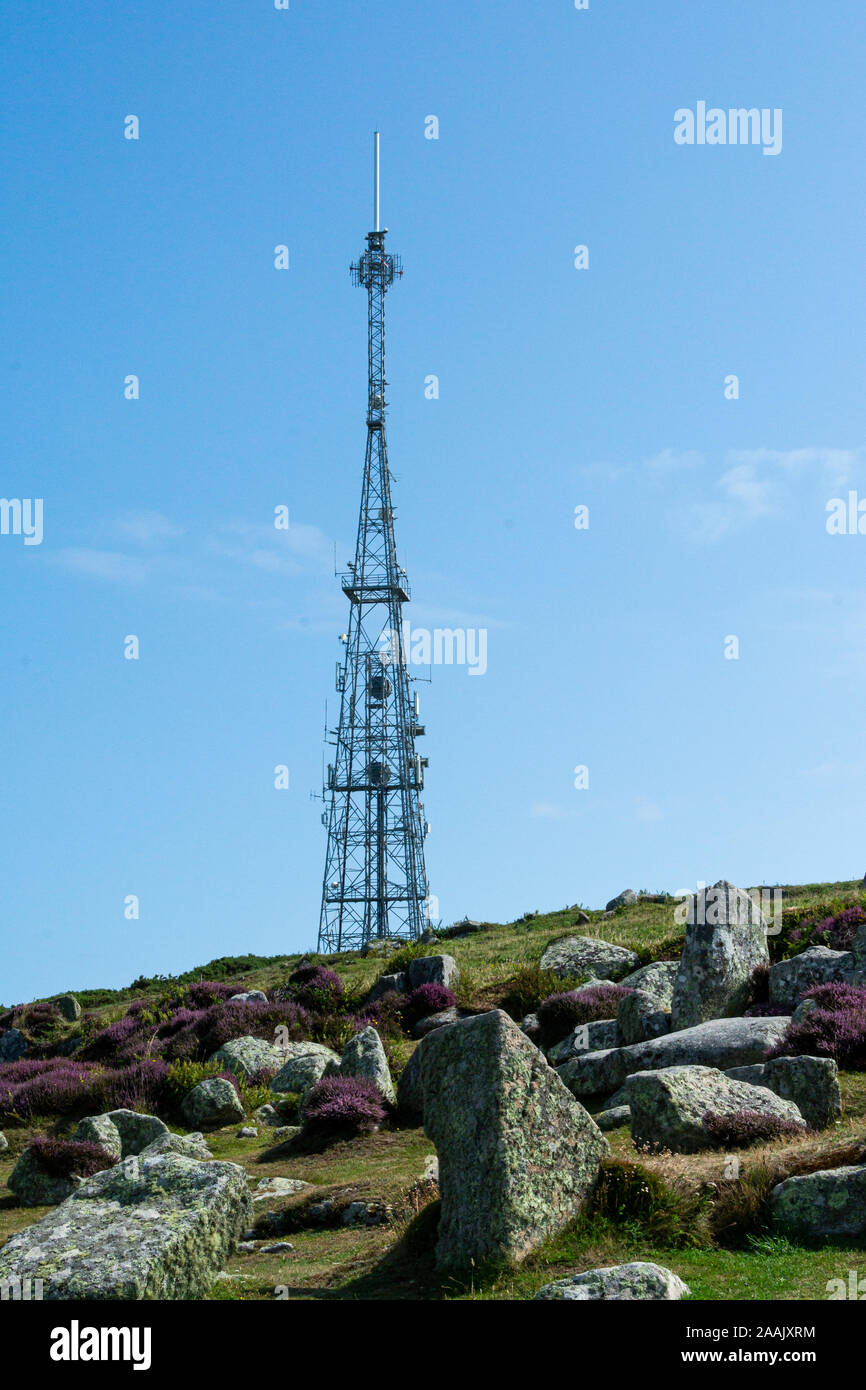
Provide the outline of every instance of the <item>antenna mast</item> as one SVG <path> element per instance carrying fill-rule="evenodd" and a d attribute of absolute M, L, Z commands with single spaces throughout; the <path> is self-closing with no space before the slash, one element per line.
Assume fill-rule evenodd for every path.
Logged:
<path fill-rule="evenodd" d="M 420 799 L 427 760 L 415 752 L 415 739 L 424 734 L 404 650 L 402 606 L 410 600 L 409 580 L 397 557 L 386 439 L 385 296 L 395 277 L 403 275 L 399 259 L 385 250 L 386 231 L 380 225 L 379 135 L 376 131 L 373 150 L 373 231 L 366 236 L 366 249 L 351 269 L 353 283 L 368 292 L 368 356 L 367 435 L 361 504 L 354 561 L 341 577 L 342 591 L 350 599 L 348 631 L 336 681 L 341 700 L 338 728 L 332 731 L 336 750 L 324 787 L 328 836 L 318 942 L 321 953 L 363 949 L 375 938 L 418 939 L 430 914 L 423 841 L 429 828 Z"/>

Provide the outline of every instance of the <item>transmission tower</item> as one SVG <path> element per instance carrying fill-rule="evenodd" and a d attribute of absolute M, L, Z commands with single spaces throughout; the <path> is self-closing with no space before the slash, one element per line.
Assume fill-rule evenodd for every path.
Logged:
<path fill-rule="evenodd" d="M 366 249 L 351 269 L 352 283 L 365 288 L 368 296 L 368 383 L 366 452 L 355 558 L 340 581 L 350 604 L 343 660 L 337 665 L 336 686 L 341 698 L 338 728 L 330 731 L 336 751 L 323 792 L 328 836 L 318 940 L 319 952 L 363 949 L 374 938 L 417 939 L 426 924 L 428 893 L 423 844 L 428 828 L 420 798 L 427 760 L 415 752 L 415 739 L 425 731 L 419 720 L 419 701 L 406 665 L 402 610 L 411 597 L 406 573 L 397 562 L 386 438 L 385 299 L 388 288 L 402 273 L 399 258 L 387 252 L 379 214 L 379 132 L 374 133 L 374 230 L 366 236 Z"/>

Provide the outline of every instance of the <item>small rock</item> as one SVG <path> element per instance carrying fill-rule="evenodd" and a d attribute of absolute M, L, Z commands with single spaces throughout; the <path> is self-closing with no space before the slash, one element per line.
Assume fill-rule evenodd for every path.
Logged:
<path fill-rule="evenodd" d="M 690 1294 L 690 1288 L 673 1272 L 652 1262 L 637 1261 L 622 1265 L 595 1269 L 544 1286 L 535 1296 L 535 1300 L 580 1301 L 609 1300 L 678 1300 Z"/>
<path fill-rule="evenodd" d="M 616 1047 L 618 1040 L 618 1026 L 616 1018 L 609 1020 L 594 1020 L 584 1024 L 577 1025 L 566 1038 L 549 1049 L 547 1053 L 548 1059 L 553 1066 L 561 1065 L 571 1058 L 586 1053 Z"/>
<path fill-rule="evenodd" d="M 275 1176 L 260 1180 L 255 1189 L 253 1195 L 253 1201 L 269 1200 L 275 1197 L 291 1196 L 311 1188 L 314 1184 L 301 1180 Z"/>
<path fill-rule="evenodd" d="M 260 1125 L 273 1128 L 278 1127 L 281 1123 L 279 1114 L 272 1104 L 264 1104 L 256 1109 L 254 1113 L 254 1117 Z"/>
<path fill-rule="evenodd" d="M 210 1056 L 209 1062 L 218 1064 L 221 1070 L 232 1072 L 236 1076 L 250 1078 L 263 1069 L 277 1072 L 282 1066 L 286 1058 L 280 1048 L 262 1039 L 247 1035 L 239 1038 L 231 1039 Z"/>
<path fill-rule="evenodd" d="M 261 1253 L 269 1254 L 276 1253 L 281 1253 L 293 1251 L 295 1247 L 292 1243 L 285 1241 L 280 1241 L 261 1247 Z"/>
<path fill-rule="evenodd" d="M 457 1022 L 460 1016 L 459 1011 L 455 1005 L 423 1018 L 416 1023 L 413 1029 L 414 1037 L 421 1038 L 441 1027 Z"/>
<path fill-rule="evenodd" d="M 60 997 L 55 1001 L 60 1011 L 61 1015 L 66 1021 L 75 1022 L 81 1017 L 82 1011 L 79 1001 L 71 994 L 67 994 Z"/>
<path fill-rule="evenodd" d="M 639 968 L 623 978 L 620 982 L 623 986 L 636 990 L 642 990 L 658 999 L 660 1008 L 670 1011 L 672 1002 L 675 982 L 679 967 L 679 961 L 664 960 L 652 962 Z"/>
<path fill-rule="evenodd" d="M 240 1241 L 237 1245 L 237 1252 L 245 1254 L 256 1253 L 257 1247 L 254 1241 Z"/>
<path fill-rule="evenodd" d="M 303 1095 L 324 1076 L 329 1067 L 339 1067 L 340 1055 L 327 1046 L 310 1042 L 291 1044 L 281 1052 L 281 1067 L 270 1083 L 270 1089 L 278 1094 L 295 1093 Z"/>
<path fill-rule="evenodd" d="M 630 1124 L 631 1116 L 630 1105 L 624 1104 L 596 1113 L 593 1117 L 600 1130 L 606 1132 Z"/>
<path fill-rule="evenodd" d="M 456 961 L 452 956 L 445 954 L 416 958 L 409 963 L 409 980 L 412 990 L 424 984 L 431 983 L 439 984 L 449 989 L 459 982 L 460 974 Z"/>
<path fill-rule="evenodd" d="M 0 1034 L 0 1061 L 15 1061 L 26 1055 L 28 1044 L 19 1029 L 13 1027 L 6 1030 Z"/>
<path fill-rule="evenodd" d="M 632 905 L 637 902 L 637 895 L 631 888 L 623 891 L 606 904 L 605 911 L 610 912 L 615 912 L 619 907 Z"/>
<path fill-rule="evenodd" d="M 4 1133 L 0 1130 L 0 1152 L 7 1150 L 9 1146 L 8 1141 Z"/>
<path fill-rule="evenodd" d="M 217 1128 L 245 1118 L 244 1109 L 234 1085 L 224 1078 L 209 1078 L 197 1084 L 184 1097 L 181 1108 L 184 1118 L 191 1127 L 204 1129 Z"/>
<path fill-rule="evenodd" d="M 257 1138 L 258 1132 L 256 1128 L 251 1126 L 244 1126 L 239 1131 L 239 1138 Z"/>
<path fill-rule="evenodd" d="M 810 948 L 787 960 L 775 963 L 769 969 L 769 994 L 770 1002 L 791 1011 L 796 1007 L 808 990 L 816 986 L 848 979 L 854 970 L 854 956 L 852 952 L 834 951 L 822 946 Z"/>
<path fill-rule="evenodd" d="M 302 1127 L 297 1125 L 281 1125 L 274 1129 L 273 1139 L 279 1143 L 285 1143 L 295 1138 L 302 1133 Z"/>
<path fill-rule="evenodd" d="M 580 936 L 568 936 L 553 940 L 549 943 L 541 957 L 540 966 L 541 970 L 551 970 L 560 977 L 590 974 L 604 980 L 617 980 L 638 966 L 639 958 L 634 952 L 596 938 Z"/>
<path fill-rule="evenodd" d="M 267 996 L 262 990 L 250 990 L 252 991 L 241 992 L 230 997 L 228 1002 L 268 1002 Z"/>
<path fill-rule="evenodd" d="M 656 1071 L 642 1071 L 630 1076 L 627 1086 L 631 1116 L 631 1132 L 634 1145 L 664 1148 L 674 1153 L 694 1153 L 714 1147 L 715 1142 L 703 1124 L 706 1113 L 727 1117 L 745 1111 L 794 1122 L 804 1131 L 807 1127 L 797 1106 L 766 1089 L 731 1080 L 714 1067 L 682 1066 Z"/>
<path fill-rule="evenodd" d="M 369 990 L 366 999 L 366 1003 L 373 1003 L 391 992 L 402 993 L 408 992 L 409 978 L 407 971 L 381 975 Z"/>
<path fill-rule="evenodd" d="M 620 1042 L 624 1045 L 631 1045 L 664 1035 L 670 1031 L 670 1013 L 665 1010 L 661 1001 L 655 996 L 640 988 L 635 988 L 632 993 L 621 999 L 617 1012 L 617 1024 Z"/>
<path fill-rule="evenodd" d="M 396 1096 L 385 1052 L 379 1035 L 373 1027 L 368 1026 L 353 1037 L 345 1047 L 338 1069 L 338 1074 L 344 1076 L 362 1077 L 374 1081 L 387 1104 L 396 1105 Z"/>
<path fill-rule="evenodd" d="M 849 1166 L 788 1178 L 774 1188 L 771 1197 L 771 1223 L 774 1230 L 795 1240 L 805 1238 L 846 1237 L 862 1238 L 866 1233 L 866 1166 Z"/>

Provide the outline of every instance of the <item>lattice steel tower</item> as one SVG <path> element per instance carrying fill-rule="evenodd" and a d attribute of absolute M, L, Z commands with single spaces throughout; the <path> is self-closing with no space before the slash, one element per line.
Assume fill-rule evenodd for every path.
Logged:
<path fill-rule="evenodd" d="M 337 668 L 336 684 L 341 696 L 339 724 L 331 733 L 336 752 L 324 790 L 328 836 L 318 942 L 320 953 L 363 948 L 372 939 L 390 936 L 416 940 L 426 924 L 428 893 L 423 844 L 428 828 L 420 798 L 427 761 L 415 752 L 415 738 L 424 733 L 405 658 L 402 607 L 411 598 L 406 574 L 397 562 L 386 439 L 385 296 L 395 277 L 402 275 L 399 258 L 387 253 L 379 216 L 379 132 L 374 135 L 374 230 L 366 236 L 367 248 L 351 269 L 353 284 L 365 287 L 368 295 L 368 363 L 367 442 L 355 558 L 341 582 L 350 604 L 344 656 Z"/>

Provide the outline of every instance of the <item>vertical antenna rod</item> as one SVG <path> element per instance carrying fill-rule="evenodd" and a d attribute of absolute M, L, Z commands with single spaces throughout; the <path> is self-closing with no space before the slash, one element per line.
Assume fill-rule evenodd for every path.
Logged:
<path fill-rule="evenodd" d="M 380 231 L 380 134 L 377 130 L 374 135 L 374 231 Z"/>

